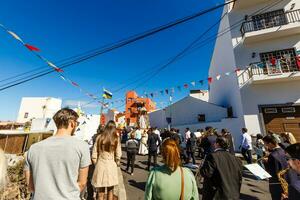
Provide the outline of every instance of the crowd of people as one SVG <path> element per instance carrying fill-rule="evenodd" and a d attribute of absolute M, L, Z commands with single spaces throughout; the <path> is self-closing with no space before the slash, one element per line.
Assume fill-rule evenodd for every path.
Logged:
<path fill-rule="evenodd" d="M 25 165 L 24 170 L 29 190 L 32 191 L 32 200 L 47 199 L 89 199 L 106 200 L 126 199 L 126 193 L 121 173 L 120 163 L 121 159 L 123 141 L 126 150 L 127 158 L 126 171 L 134 176 L 135 159 L 137 154 L 149 156 L 146 169 L 149 173 L 145 189 L 145 199 L 165 200 L 174 199 L 199 199 L 199 186 L 196 178 L 203 177 L 202 199 L 206 200 L 215 199 L 240 199 L 240 192 L 242 184 L 243 170 L 243 161 L 237 156 L 236 152 L 241 152 L 245 163 L 249 164 L 254 163 L 256 153 L 256 162 L 270 174 L 269 187 L 272 199 L 300 199 L 300 145 L 291 133 L 283 133 L 277 134 L 271 131 L 265 136 L 258 134 L 254 140 L 245 128 L 241 129 L 240 141 L 236 143 L 231 133 L 226 129 L 222 129 L 220 132 L 212 127 L 207 127 L 194 132 L 187 128 L 183 131 L 174 128 L 160 130 L 156 128 L 143 129 L 132 127 L 128 127 L 121 131 L 116 128 L 115 122 L 110 121 L 105 125 L 100 125 L 96 133 L 88 144 L 73 137 L 77 126 L 78 114 L 71 109 L 65 108 L 57 112 L 53 118 L 57 128 L 55 135 L 31 146 L 25 156 Z M 0 192 L 5 187 L 7 179 L 4 152 L 0 149 Z M 160 153 L 162 160 L 162 165 L 158 166 L 157 160 Z M 239 142 L 239 148 L 235 147 Z"/>

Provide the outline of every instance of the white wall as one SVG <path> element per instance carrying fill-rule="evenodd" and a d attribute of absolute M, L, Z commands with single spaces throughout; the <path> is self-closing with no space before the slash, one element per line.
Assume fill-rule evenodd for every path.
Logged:
<path fill-rule="evenodd" d="M 195 124 L 200 123 L 198 120 L 198 114 L 205 114 L 206 122 L 210 122 L 221 121 L 222 119 L 227 117 L 227 109 L 199 99 L 191 96 L 188 96 L 171 105 L 164 109 L 153 112 L 149 114 L 150 124 L 152 126 L 156 126 L 162 128 L 167 127 L 166 117 L 172 117 L 172 126 Z"/>
<path fill-rule="evenodd" d="M 62 101 L 63 100 L 55 98 L 49 97 L 23 97 L 21 103 L 17 120 L 17 122 L 22 123 L 29 121 L 33 118 L 52 118 L 55 113 L 59 110 L 61 109 Z M 24 119 L 25 113 L 28 113 L 28 117 Z M 45 106 L 45 109 L 42 108 Z"/>
<path fill-rule="evenodd" d="M 242 105 L 240 96 L 238 82 L 237 77 L 234 73 L 229 76 L 222 76 L 220 80 L 215 80 L 210 84 L 209 97 L 209 101 L 215 104 L 233 108 L 233 113 L 235 117 L 243 117 Z M 225 34 L 217 38 L 213 54 L 209 71 L 209 77 L 215 77 L 220 74 L 223 75 L 227 72 L 234 72 L 237 66 L 235 62 L 233 48 L 231 40 L 231 35 L 230 31 Z M 220 24 L 219 33 L 225 31 L 229 26 L 228 15 L 226 15 Z M 223 13 L 227 11 L 227 7 L 225 7 Z"/>
<path fill-rule="evenodd" d="M 78 120 L 80 123 L 81 124 L 77 127 L 77 131 L 75 132 L 75 136 L 80 139 L 89 141 L 96 132 L 98 127 L 100 123 L 100 115 L 83 115 L 85 116 L 80 116 Z"/>
<path fill-rule="evenodd" d="M 269 83 L 253 84 L 247 85 L 242 88 L 241 91 L 243 105 L 243 109 L 245 114 L 246 127 L 248 128 L 251 133 L 263 133 L 263 128 L 260 124 L 259 111 L 258 105 L 275 104 L 284 104 L 292 102 L 295 103 L 300 103 L 300 80 L 292 80 L 284 82 L 278 82 L 274 81 Z"/>
<path fill-rule="evenodd" d="M 157 110 L 149 113 L 149 117 L 150 125 L 151 127 L 166 128 L 168 125 L 166 119 L 165 110 L 163 109 L 159 110 Z"/>
<path fill-rule="evenodd" d="M 209 92 L 206 90 L 202 90 L 202 92 L 200 93 L 191 94 L 189 95 L 195 98 L 202 99 L 200 100 L 207 101 L 208 103 L 209 97 Z"/>

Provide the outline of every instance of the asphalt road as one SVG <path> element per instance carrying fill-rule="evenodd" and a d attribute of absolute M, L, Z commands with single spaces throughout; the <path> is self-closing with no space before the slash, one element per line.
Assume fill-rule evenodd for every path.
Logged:
<path fill-rule="evenodd" d="M 149 172 L 145 170 L 147 165 L 147 156 L 136 156 L 135 169 L 134 173 L 132 176 L 125 171 L 126 167 L 126 152 L 123 151 L 123 154 L 121 162 L 121 167 L 123 175 L 125 188 L 126 188 L 127 198 L 129 200 L 140 200 L 144 199 L 145 186 Z M 257 200 L 255 199 L 264 200 L 270 200 L 271 198 L 268 188 L 268 182 L 266 181 L 258 180 L 246 171 L 245 171 L 241 190 L 241 194 L 240 198 L 243 200 Z M 200 198 L 201 200 L 201 185 L 197 187 L 199 187 Z M 161 157 L 159 157 L 157 161 L 161 161 Z M 200 163 L 200 160 L 197 160 L 197 163 Z"/>

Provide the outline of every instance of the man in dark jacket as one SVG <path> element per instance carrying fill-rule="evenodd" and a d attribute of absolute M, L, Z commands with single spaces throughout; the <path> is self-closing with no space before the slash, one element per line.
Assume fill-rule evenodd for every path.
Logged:
<path fill-rule="evenodd" d="M 266 171 L 272 176 L 269 180 L 269 189 L 271 194 L 272 200 L 281 200 L 281 197 L 283 193 L 283 190 L 280 184 L 278 184 L 279 182 L 278 176 L 278 172 L 287 168 L 288 167 L 287 158 L 284 151 L 279 145 L 277 142 L 275 137 L 271 135 L 268 135 L 263 138 L 264 143 L 270 153 L 268 157 L 268 158 L 264 160 L 265 162 Z M 285 176 L 286 180 L 289 181 L 288 178 L 290 178 L 289 176 Z"/>
<path fill-rule="evenodd" d="M 228 142 L 225 138 L 221 137 L 217 137 L 216 141 L 214 145 L 215 149 L 213 153 L 207 155 L 207 156 L 200 171 L 201 175 L 204 177 L 203 190 L 203 200 L 223 200 L 225 199 L 238 200 L 240 196 L 240 192 L 242 181 L 242 169 L 243 169 L 241 161 L 227 151 L 228 147 L 229 147 Z"/>
<path fill-rule="evenodd" d="M 158 165 L 157 164 L 157 155 L 158 147 L 160 146 L 161 142 L 160 137 L 152 131 L 150 131 L 150 134 L 149 134 L 147 143 L 148 147 L 148 163 L 147 170 L 150 170 L 151 161 L 151 157 L 153 157 L 154 162 L 154 166 Z"/>
<path fill-rule="evenodd" d="M 300 143 L 295 143 L 286 148 L 285 150 L 288 154 L 287 156 L 288 162 L 290 169 L 290 171 L 294 172 L 294 176 L 292 181 L 290 183 L 288 189 L 288 199 L 290 200 L 294 200 L 299 199 L 300 195 Z"/>
<path fill-rule="evenodd" d="M 192 131 L 190 137 L 187 141 L 186 147 L 187 151 L 188 157 L 186 162 L 189 163 L 191 158 L 192 158 L 192 161 L 194 165 L 196 164 L 195 155 L 197 144 L 197 139 L 194 133 Z"/>

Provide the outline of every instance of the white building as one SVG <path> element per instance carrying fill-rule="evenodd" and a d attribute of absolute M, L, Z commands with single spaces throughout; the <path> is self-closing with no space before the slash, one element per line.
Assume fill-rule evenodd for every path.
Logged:
<path fill-rule="evenodd" d="M 31 120 L 31 119 L 44 118 L 44 119 L 48 118 L 52 118 L 53 116 L 57 111 L 61 109 L 62 101 L 61 99 L 49 97 L 23 97 L 21 103 L 18 115 L 17 122 L 22 123 L 24 123 Z"/>
<path fill-rule="evenodd" d="M 219 105 L 223 109 L 227 108 L 227 116 L 225 111 L 221 111 L 225 116 L 221 119 L 216 114 L 220 107 L 210 106 L 202 102 L 194 105 L 194 109 L 199 113 L 205 113 L 205 118 L 215 120 L 210 122 L 200 123 L 192 123 L 196 121 L 184 119 L 179 123 L 191 123 L 180 127 L 188 126 L 193 129 L 197 129 L 206 126 L 212 126 L 218 128 L 228 128 L 236 138 L 236 144 L 237 146 L 241 128 L 244 127 L 248 128 L 250 134 L 255 135 L 259 133 L 264 134 L 269 130 L 277 132 L 292 132 L 300 142 L 300 20 L 300 0 L 239 0 L 224 7 L 223 14 L 224 16 L 220 24 L 214 50 L 209 71 L 209 77 L 213 78 L 209 88 L 209 97 L 208 102 L 212 105 Z M 167 117 L 157 113 L 162 111 L 153 112 L 152 120 L 162 120 Z M 228 76 L 223 73 L 227 72 L 234 72 L 237 68 L 241 70 Z M 183 109 L 178 115 L 182 115 L 186 116 Z M 172 122 L 176 126 L 176 120 L 172 118 Z M 188 101 L 185 107 L 190 110 Z M 215 79 L 220 75 L 222 76 L 219 80 Z M 166 128 L 166 123 L 161 125 Z"/>
<path fill-rule="evenodd" d="M 219 28 L 219 33 L 223 33 L 227 28 L 235 25 L 239 20 L 243 19 L 243 23 L 236 28 L 230 30 L 216 40 L 215 49 L 213 55 L 209 72 L 209 77 L 215 77 L 220 74 L 220 66 L 224 67 L 226 71 L 233 71 L 237 68 L 241 69 L 237 76 L 233 75 L 225 77 L 211 83 L 209 102 L 224 106 L 232 109 L 234 118 L 240 119 L 239 129 L 243 126 L 248 127 L 250 134 L 266 133 L 269 129 L 278 132 L 282 132 L 286 131 L 294 133 L 300 140 L 300 71 L 299 53 L 300 47 L 300 0 L 285 0 L 281 1 L 275 0 L 239 0 L 224 8 L 223 14 L 228 13 L 223 19 Z"/>
<path fill-rule="evenodd" d="M 79 139 L 87 141 L 90 141 L 93 135 L 96 134 L 98 127 L 100 123 L 100 115 L 97 115 L 81 114 L 78 120 L 79 124 L 77 128 L 75 133 L 75 137 L 79 138 Z"/>
<path fill-rule="evenodd" d="M 207 91 L 203 93 L 199 91 L 199 92 L 192 91 L 190 95 L 178 101 L 163 109 L 154 111 L 149 114 L 150 125 L 153 127 L 164 128 L 168 126 L 168 118 L 171 119 L 170 125 L 173 127 L 188 127 L 195 126 L 198 130 L 201 126 L 205 126 L 211 122 L 219 122 L 225 118 L 227 118 L 227 108 L 210 103 L 204 100 L 208 98 Z"/>

